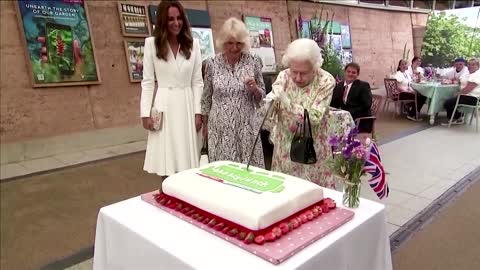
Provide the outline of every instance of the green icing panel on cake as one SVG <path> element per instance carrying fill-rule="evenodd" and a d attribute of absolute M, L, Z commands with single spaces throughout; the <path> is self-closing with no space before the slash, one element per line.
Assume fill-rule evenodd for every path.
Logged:
<path fill-rule="evenodd" d="M 221 180 L 225 183 L 257 193 L 267 192 L 280 193 L 285 187 L 283 184 L 284 177 L 277 175 L 272 175 L 265 171 L 256 171 L 250 168 L 247 172 L 247 168 L 236 164 L 225 164 L 217 166 L 213 165 L 200 170 L 202 174 L 206 175 L 206 176 Z"/>

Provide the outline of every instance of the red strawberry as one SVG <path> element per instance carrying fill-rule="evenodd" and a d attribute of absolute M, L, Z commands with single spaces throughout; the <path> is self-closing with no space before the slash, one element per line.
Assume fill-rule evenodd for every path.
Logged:
<path fill-rule="evenodd" d="M 288 224 L 289 231 L 293 230 L 294 228 L 293 222 L 291 221 L 289 221 Z"/>
<path fill-rule="evenodd" d="M 328 213 L 329 211 L 329 209 L 328 205 L 324 204 L 321 205 L 322 213 Z"/>
<path fill-rule="evenodd" d="M 187 216 L 192 216 L 195 212 L 195 210 L 193 209 L 186 213 Z"/>
<path fill-rule="evenodd" d="M 167 207 L 172 209 L 176 209 L 175 208 L 177 204 L 174 202 L 166 205 L 168 206 Z"/>
<path fill-rule="evenodd" d="M 177 203 L 175 209 L 175 210 L 180 211 L 182 209 L 183 205 L 181 203 Z"/>
<path fill-rule="evenodd" d="M 255 237 L 253 233 L 254 232 L 249 232 L 246 236 L 244 240 L 242 241 L 246 244 L 250 244 L 254 241 L 254 237 Z"/>
<path fill-rule="evenodd" d="M 265 241 L 265 237 L 262 235 L 258 235 L 260 236 L 255 237 L 254 242 L 259 245 L 263 245 Z"/>
<path fill-rule="evenodd" d="M 314 216 L 311 210 L 307 210 L 305 213 L 306 216 L 309 221 L 313 220 Z"/>
<path fill-rule="evenodd" d="M 293 224 L 293 229 L 294 229 L 298 228 L 300 224 L 297 219 L 298 218 L 294 218 L 291 220 L 292 226 Z"/>
<path fill-rule="evenodd" d="M 202 223 L 204 224 L 208 224 L 210 220 L 211 219 L 207 217 L 203 219 Z"/>
<path fill-rule="evenodd" d="M 235 228 L 231 229 L 228 233 L 228 235 L 234 237 L 238 234 L 238 230 Z"/>
<path fill-rule="evenodd" d="M 321 206 L 317 206 L 319 205 L 315 206 L 314 210 L 315 208 L 318 212 L 319 217 L 322 213 L 323 212 Z"/>
<path fill-rule="evenodd" d="M 308 220 L 307 216 L 304 214 L 300 214 L 300 217 L 299 215 L 302 224 L 307 222 Z"/>
<path fill-rule="evenodd" d="M 227 234 L 230 229 L 228 226 L 225 226 L 222 231 L 222 233 Z"/>
<path fill-rule="evenodd" d="M 276 237 L 280 238 L 282 234 L 282 230 L 280 228 L 276 227 L 275 226 L 272 230 L 272 231 L 276 236 Z"/>
<path fill-rule="evenodd" d="M 336 204 L 335 201 L 331 200 L 327 202 L 327 207 L 328 205 L 329 209 L 334 209 L 336 208 Z"/>
<path fill-rule="evenodd" d="M 170 199 L 169 198 L 166 204 L 168 205 L 173 203 L 174 202 Z"/>
<path fill-rule="evenodd" d="M 165 198 L 165 195 L 161 193 L 158 193 L 154 195 L 154 199 L 158 202 L 162 199 Z"/>
<path fill-rule="evenodd" d="M 265 235 L 265 239 L 267 242 L 271 242 L 275 241 L 276 237 L 276 235 L 272 232 L 270 232 Z"/>
<path fill-rule="evenodd" d="M 324 198 L 322 202 L 322 203 L 327 204 L 332 201 L 334 200 L 330 198 Z"/>
<path fill-rule="evenodd" d="M 320 215 L 318 209 L 317 208 L 313 208 L 312 211 L 314 218 L 318 217 Z"/>
<path fill-rule="evenodd" d="M 195 220 L 200 216 L 198 213 L 196 213 L 192 215 L 191 218 Z"/>
<path fill-rule="evenodd" d="M 160 201 L 157 202 L 162 205 L 166 205 L 167 201 L 167 198 L 162 198 L 161 200 L 160 198 Z"/>
<path fill-rule="evenodd" d="M 184 214 L 192 210 L 191 209 L 191 208 L 187 206 L 188 207 L 183 208 L 181 211 L 181 213 L 185 213 Z"/>
<path fill-rule="evenodd" d="M 203 216 L 199 215 L 197 219 L 195 219 L 199 222 L 201 222 L 203 218 Z"/>
<path fill-rule="evenodd" d="M 279 226 L 279 227 L 282 232 L 282 234 L 285 234 L 289 232 L 290 230 L 290 228 L 288 224 L 286 223 L 281 223 Z"/>
<path fill-rule="evenodd" d="M 245 239 L 246 235 L 246 233 L 244 232 L 239 232 L 241 233 L 237 234 L 237 239 L 241 240 L 242 241 Z"/>
<path fill-rule="evenodd" d="M 215 230 L 220 231 L 225 227 L 225 224 L 221 222 L 221 223 L 216 224 L 214 227 Z"/>
<path fill-rule="evenodd" d="M 217 220 L 216 222 L 215 218 L 213 218 L 208 222 L 208 226 L 213 227 L 217 224 Z"/>

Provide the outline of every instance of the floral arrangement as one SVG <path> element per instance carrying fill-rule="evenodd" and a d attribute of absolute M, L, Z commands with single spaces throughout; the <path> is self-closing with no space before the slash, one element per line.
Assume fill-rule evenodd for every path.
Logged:
<path fill-rule="evenodd" d="M 334 48 L 333 49 L 332 39 L 328 37 L 328 31 L 329 27 L 333 22 L 334 17 L 335 13 L 331 13 L 331 18 L 328 11 L 324 12 L 324 7 L 322 6 L 319 13 L 317 9 L 313 16 L 309 21 L 308 36 L 315 41 L 322 50 L 323 57 L 324 61 L 322 67 L 325 70 L 335 77 L 337 82 L 341 81 L 344 76 L 343 66 L 341 61 Z M 303 31 L 303 21 L 299 6 L 298 10 L 297 27 L 300 33 Z"/>
<path fill-rule="evenodd" d="M 370 143 L 368 139 L 363 143 L 359 140 L 355 138 L 359 131 L 354 127 L 347 135 L 341 136 L 330 136 L 329 143 L 332 148 L 333 154 L 333 158 L 328 162 L 332 172 L 344 181 L 344 189 L 343 204 L 348 207 L 353 208 L 358 207 L 360 195 L 361 177 L 365 174 L 364 165 L 369 151 L 368 147 Z"/>

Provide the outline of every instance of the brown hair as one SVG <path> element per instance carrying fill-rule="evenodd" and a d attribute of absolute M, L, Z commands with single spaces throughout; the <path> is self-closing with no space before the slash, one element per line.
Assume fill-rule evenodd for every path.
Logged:
<path fill-rule="evenodd" d="M 356 69 L 357 73 L 360 73 L 360 68 L 359 64 L 355 63 L 356 62 L 352 62 L 350 63 L 345 66 L 345 70 L 347 70 L 348 66 L 349 67 Z"/>
<path fill-rule="evenodd" d="M 168 11 L 170 7 L 175 7 L 178 9 L 183 22 L 181 30 L 177 37 L 178 41 L 180 45 L 180 52 L 184 55 L 186 59 L 190 59 L 191 52 L 193 45 L 193 40 L 189 22 L 184 9 L 182 5 L 178 1 L 174 0 L 164 0 L 158 5 L 157 9 L 155 29 L 153 35 L 155 38 L 156 54 L 158 58 L 167 61 L 168 51 L 167 41 L 168 33 Z"/>
<path fill-rule="evenodd" d="M 403 59 L 402 58 L 399 62 L 397 67 L 397 71 L 400 71 L 400 66 L 403 61 L 406 65 L 407 63 L 407 61 Z"/>

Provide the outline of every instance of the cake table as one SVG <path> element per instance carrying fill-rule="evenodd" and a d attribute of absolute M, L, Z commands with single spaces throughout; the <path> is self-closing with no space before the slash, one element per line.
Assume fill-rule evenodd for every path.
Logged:
<path fill-rule="evenodd" d="M 361 198 L 360 208 L 352 210 L 355 212 L 353 219 L 307 247 L 278 265 L 273 264 L 205 231 L 198 228 L 144 201 L 138 196 L 100 209 L 97 222 L 93 270 L 148 269 L 266 269 L 325 269 L 388 270 L 392 269 L 390 245 L 386 229 L 385 207 L 381 204 Z M 341 202 L 342 193 L 332 190 L 324 189 L 325 196 Z"/>

